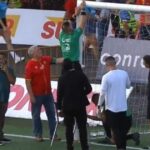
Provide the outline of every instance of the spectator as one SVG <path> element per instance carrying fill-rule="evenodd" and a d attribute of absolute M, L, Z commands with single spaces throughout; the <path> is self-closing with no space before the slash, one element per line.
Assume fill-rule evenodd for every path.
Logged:
<path fill-rule="evenodd" d="M 142 13 L 144 14 L 140 14 L 140 21 L 139 34 L 139 38 L 145 40 L 150 40 L 150 14 L 148 13 Z M 136 3 L 136 4 L 141 5 L 148 5 L 149 6 L 150 5 L 150 1 L 148 0 L 137 0 Z"/>
<path fill-rule="evenodd" d="M 8 0 L 9 7 L 12 8 L 18 8 L 22 7 L 22 5 L 21 0 Z"/>
<path fill-rule="evenodd" d="M 52 9 L 50 8 L 49 7 L 49 3 L 52 3 L 50 1 L 44 0 L 24 0 L 20 1 L 22 2 L 22 8 L 27 8 L 40 9 Z"/>
<path fill-rule="evenodd" d="M 22 8 L 31 8 L 27 5 L 29 5 L 29 0 L 22 0 Z"/>
<path fill-rule="evenodd" d="M 114 36 L 115 37 L 119 37 L 119 30 L 120 26 L 119 21 L 120 23 L 118 12 L 119 11 L 115 10 L 111 13 L 111 19 L 112 29 L 112 33 Z"/>
<path fill-rule="evenodd" d="M 96 36 L 96 11 L 95 9 L 90 7 L 86 7 L 85 9 L 87 13 L 87 20 L 85 25 L 84 36 L 85 34 L 84 45 L 84 49 L 86 50 L 92 46 L 92 49 L 91 47 L 94 56 L 97 61 L 99 58 L 99 51 L 98 42 Z"/>
<path fill-rule="evenodd" d="M 138 23 L 133 12 L 125 10 L 120 10 L 119 14 L 120 24 L 119 37 L 122 38 L 130 38 L 134 39 L 136 36 L 138 29 Z M 127 0 L 126 3 L 129 4 L 134 4 L 134 0 Z"/>
<path fill-rule="evenodd" d="M 50 10 L 64 10 L 64 6 L 65 0 L 50 0 L 50 3 L 49 0 L 47 0 L 49 5 L 49 7 L 47 7 L 52 9 Z"/>
<path fill-rule="evenodd" d="M 99 48 L 100 52 L 102 51 L 103 43 L 104 38 L 107 36 L 109 23 L 110 17 L 110 10 L 106 9 L 101 9 L 99 15 L 97 19 L 98 23 L 97 21 L 98 35 Z"/>
<path fill-rule="evenodd" d="M 14 74 L 13 69 L 12 69 L 8 66 L 7 61 L 6 54 L 4 53 L 0 53 L 0 145 L 2 145 L 7 142 L 10 142 L 11 140 L 4 137 L 3 128 L 4 128 L 5 118 L 5 114 L 7 110 L 8 104 L 9 95 L 10 91 L 10 84 L 14 85 L 16 80 L 16 78 Z"/>
<path fill-rule="evenodd" d="M 57 102 L 58 109 L 62 111 L 64 114 L 64 120 L 66 128 L 66 134 L 67 146 L 67 150 L 73 150 L 73 129 L 75 121 L 76 120 L 79 131 L 81 146 L 82 150 L 89 150 L 88 142 L 87 137 L 87 131 L 86 124 L 87 122 L 86 107 L 89 103 L 89 102 L 86 95 L 90 93 L 92 89 L 90 84 L 87 78 L 83 72 L 81 71 L 83 70 L 75 69 L 72 67 L 72 63 L 70 60 L 66 59 L 64 61 L 63 68 L 64 72 L 61 77 L 60 77 L 58 82 Z"/>
<path fill-rule="evenodd" d="M 49 133 L 50 139 L 52 139 L 54 132 L 56 124 L 55 113 L 54 105 L 54 101 L 51 89 L 51 83 L 50 85 L 51 80 L 50 73 L 51 67 L 50 69 L 50 64 L 62 63 L 63 59 L 61 58 L 53 58 L 50 56 L 42 56 L 42 52 L 38 46 L 32 46 L 28 49 L 28 53 L 31 58 L 27 63 L 26 65 L 25 72 L 26 85 L 30 98 L 30 100 L 32 108 L 33 130 L 34 135 L 36 140 L 40 142 L 43 141 L 42 132 L 42 125 L 40 117 L 40 114 L 42 105 L 44 105 L 46 111 L 47 119 L 48 117 Z M 56 136 L 55 139 L 56 140 L 60 139 Z"/>
<path fill-rule="evenodd" d="M 109 19 L 110 17 L 112 26 L 112 31 L 111 31 L 113 36 L 116 37 L 118 36 L 119 30 L 119 20 L 118 11 L 116 10 L 112 11 L 112 10 L 110 11 L 109 9 L 109 11 L 105 9 L 103 10 L 102 8 L 102 14 L 106 14 L 101 16 L 103 18 L 102 16 L 105 16 L 105 20 L 101 19 L 104 20 L 101 22 L 103 23 L 98 25 L 104 28 L 100 29 L 102 28 L 98 29 L 101 31 L 99 31 L 103 36 L 100 37 L 102 40 L 100 40 L 100 49 L 101 47 L 100 51 L 102 49 L 103 41 L 103 40 L 107 34 L 108 34 L 107 32 L 109 27 L 108 26 L 110 20 Z M 98 0 L 96 1 L 102 2 L 117 3 L 125 3 L 126 0 L 104 0 L 106 1 L 102 0 Z"/>
<path fill-rule="evenodd" d="M 6 13 L 8 6 L 9 3 L 4 2 L 0 2 L 0 34 L 4 39 L 6 43 L 8 51 L 9 50 L 14 50 L 11 39 L 10 35 L 11 36 L 8 29 L 7 29 L 6 14 Z M 21 57 L 16 54 L 17 53 L 11 52 L 10 53 L 11 55 L 14 59 L 15 63 L 17 63 L 21 61 L 22 60 L 24 60 L 24 57 Z"/>
<path fill-rule="evenodd" d="M 145 67 L 149 69 L 148 82 L 148 89 L 147 93 L 148 97 L 147 96 L 148 101 L 147 108 L 147 118 L 149 121 L 150 123 L 150 55 L 145 55 L 143 58 L 144 63 Z"/>
<path fill-rule="evenodd" d="M 130 86 L 130 81 L 127 72 L 120 70 L 116 68 L 116 61 L 114 57 L 110 56 L 106 58 L 105 61 L 106 68 L 108 71 L 102 78 L 102 80 L 100 94 L 98 105 L 98 110 L 101 115 L 100 107 L 102 106 L 102 105 L 105 100 L 105 106 L 106 112 L 105 110 L 106 119 L 110 128 L 111 128 L 113 134 L 114 140 L 116 144 L 117 150 L 126 150 L 126 115 L 127 107 L 126 92 L 126 88 L 129 88 Z"/>

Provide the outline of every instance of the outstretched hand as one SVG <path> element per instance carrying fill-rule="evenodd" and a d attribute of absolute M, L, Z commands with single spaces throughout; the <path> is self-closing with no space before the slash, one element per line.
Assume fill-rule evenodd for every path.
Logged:
<path fill-rule="evenodd" d="M 80 3 L 80 8 L 83 9 L 86 5 L 86 4 L 85 0 L 83 0 L 81 4 Z"/>
<path fill-rule="evenodd" d="M 100 108 L 99 110 L 98 108 L 97 117 L 103 120 L 104 122 L 106 119 L 105 112 L 103 110 L 102 112 Z"/>

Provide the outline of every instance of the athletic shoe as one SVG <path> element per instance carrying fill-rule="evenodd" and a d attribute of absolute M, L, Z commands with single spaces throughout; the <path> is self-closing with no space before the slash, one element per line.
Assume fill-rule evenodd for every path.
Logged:
<path fill-rule="evenodd" d="M 74 140 L 74 143 L 80 143 L 80 140 Z"/>
<path fill-rule="evenodd" d="M 98 141 L 98 143 L 105 144 L 112 144 L 112 143 L 108 137 L 105 137 L 105 138 Z"/>
<path fill-rule="evenodd" d="M 1 140 L 0 142 L 0 146 L 3 146 L 4 144 Z"/>
<path fill-rule="evenodd" d="M 56 141 L 60 141 L 62 139 L 60 137 L 56 136 L 55 136 L 53 140 Z M 51 139 L 52 141 L 52 138 Z"/>
<path fill-rule="evenodd" d="M 149 146 L 145 146 L 141 148 L 144 149 L 148 149 L 149 150 L 150 148 Z"/>
<path fill-rule="evenodd" d="M 135 143 L 136 146 L 137 144 L 137 147 L 140 143 L 140 134 L 138 133 L 133 133 L 133 139 Z"/>
<path fill-rule="evenodd" d="M 11 139 L 5 138 L 3 138 L 2 141 L 4 143 L 10 143 L 11 141 Z"/>
<path fill-rule="evenodd" d="M 38 142 L 43 142 L 45 140 L 41 137 L 35 137 L 35 140 Z"/>

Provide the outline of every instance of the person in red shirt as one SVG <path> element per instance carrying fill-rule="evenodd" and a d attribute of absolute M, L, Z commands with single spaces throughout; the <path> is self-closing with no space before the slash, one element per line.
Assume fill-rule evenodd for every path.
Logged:
<path fill-rule="evenodd" d="M 139 37 L 139 38 L 143 40 L 150 40 L 150 13 L 141 13 L 140 16 L 140 21 L 139 34 L 140 32 Z M 136 4 L 139 5 L 145 5 L 150 6 L 150 0 L 136 0 Z"/>
<path fill-rule="evenodd" d="M 32 110 L 33 128 L 33 132 L 36 140 L 40 142 L 43 141 L 42 132 L 42 125 L 40 115 L 42 105 L 44 105 L 46 113 L 48 119 L 48 123 L 50 132 L 50 139 L 52 139 L 56 125 L 55 112 L 54 105 L 54 101 L 51 90 L 51 79 L 50 72 L 51 70 L 50 65 L 52 64 L 61 63 L 63 62 L 63 58 L 54 58 L 50 56 L 43 56 L 42 53 L 41 49 L 37 46 L 32 46 L 28 49 L 28 53 L 31 58 L 27 63 L 25 69 L 25 73 L 26 85 L 30 98 L 31 106 Z M 55 139 L 56 140 L 60 139 L 56 136 Z"/>
<path fill-rule="evenodd" d="M 64 6 L 65 11 L 66 10 L 65 18 L 70 19 L 71 19 L 73 15 L 75 12 L 75 10 L 77 6 L 77 0 L 66 0 Z"/>

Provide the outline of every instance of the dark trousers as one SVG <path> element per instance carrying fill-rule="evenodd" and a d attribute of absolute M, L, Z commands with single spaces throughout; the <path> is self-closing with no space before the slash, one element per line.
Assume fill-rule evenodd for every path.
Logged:
<path fill-rule="evenodd" d="M 127 115 L 125 121 L 126 119 L 125 127 L 125 131 L 127 135 L 126 136 L 126 140 L 132 139 L 132 135 L 131 137 L 132 134 L 129 134 L 128 133 L 132 125 L 132 115 L 128 116 Z M 111 131 L 111 129 L 107 121 L 108 120 L 104 121 L 103 120 L 103 125 L 106 135 L 108 138 L 112 138 Z"/>
<path fill-rule="evenodd" d="M 5 119 L 5 114 L 7 110 L 8 103 L 6 103 L 0 102 L 0 142 L 3 138 L 3 130 Z"/>
<path fill-rule="evenodd" d="M 51 139 L 52 137 L 55 129 L 56 123 L 55 113 L 54 102 L 52 94 L 48 94 L 50 95 L 35 96 L 36 102 L 34 103 L 32 103 L 32 112 L 33 128 L 33 132 L 35 137 L 42 137 L 43 133 L 42 121 L 40 117 L 42 105 L 44 106 L 46 113 L 48 121 L 49 129 L 49 135 Z"/>
<path fill-rule="evenodd" d="M 117 150 L 121 149 L 125 150 L 126 148 L 126 136 L 127 132 L 126 127 L 126 111 L 124 112 L 119 112 L 115 113 L 109 110 L 106 110 L 106 118 L 111 129 L 113 133 L 114 139 L 116 144 Z"/>
<path fill-rule="evenodd" d="M 87 129 L 86 125 L 87 121 L 86 109 L 84 107 L 82 110 L 78 110 L 64 111 L 64 120 L 66 128 L 66 136 L 67 146 L 67 150 L 73 150 L 73 139 L 74 135 L 73 131 L 75 122 L 76 119 L 77 127 L 78 125 L 80 139 L 81 145 L 82 150 L 87 150 L 89 149 L 88 145 L 87 134 Z"/>
<path fill-rule="evenodd" d="M 111 129 L 107 123 L 108 122 L 103 122 L 103 126 L 105 131 L 106 136 L 109 138 L 113 137 L 111 135 Z"/>
<path fill-rule="evenodd" d="M 150 120 L 150 96 L 148 97 L 147 108 L 147 119 Z"/>

